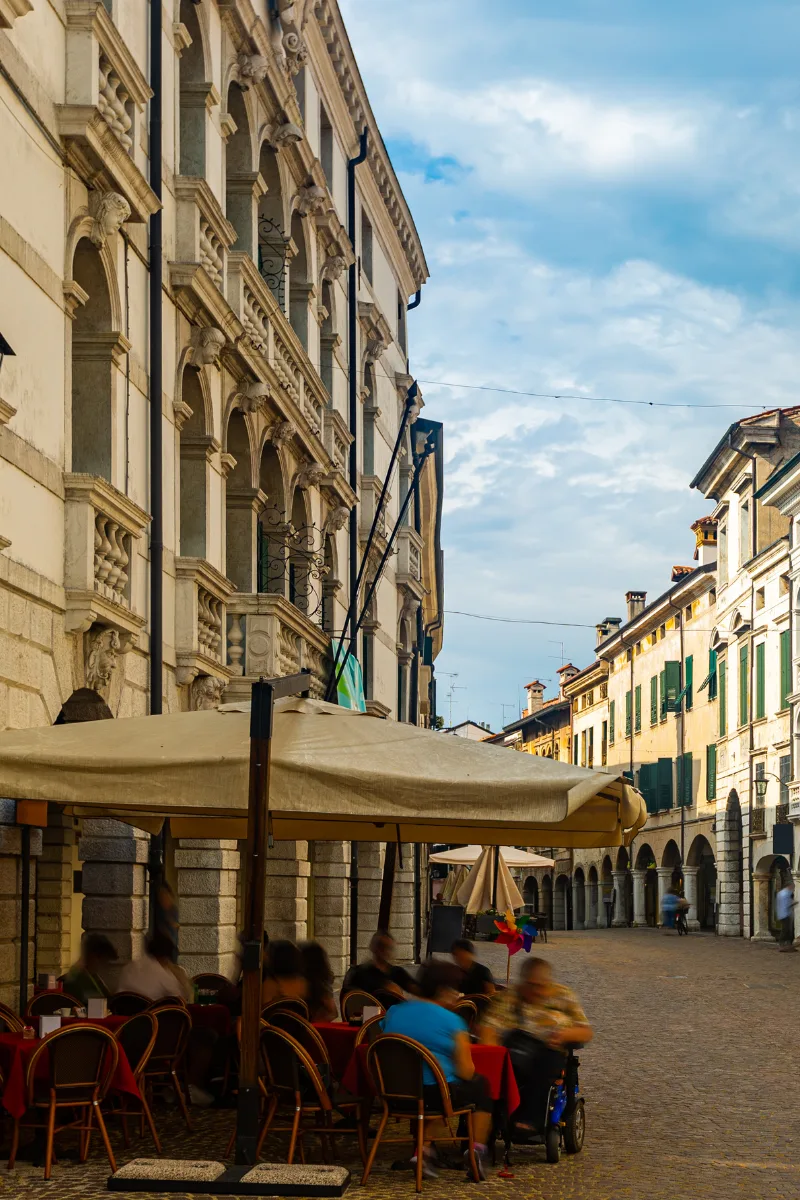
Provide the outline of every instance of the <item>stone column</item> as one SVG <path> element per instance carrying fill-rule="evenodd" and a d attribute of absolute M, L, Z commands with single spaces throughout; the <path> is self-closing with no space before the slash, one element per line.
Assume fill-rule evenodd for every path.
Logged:
<path fill-rule="evenodd" d="M 84 821 L 78 856 L 84 863 L 82 871 L 84 895 L 82 917 L 83 931 L 103 933 L 112 941 L 119 956 L 119 965 L 140 956 L 143 950 L 144 934 L 148 925 L 146 872 L 149 844 L 147 834 L 119 821 L 93 819 Z"/>
<path fill-rule="evenodd" d="M 36 921 L 37 951 L 36 972 L 62 975 L 71 964 L 74 932 L 72 927 L 73 891 L 73 851 L 77 841 L 74 818 L 66 816 L 54 806 L 50 806 L 48 813 L 48 825 L 42 832 L 42 853 L 37 872 L 37 912 Z"/>
<path fill-rule="evenodd" d="M 687 925 L 690 930 L 700 930 L 700 923 L 698 917 L 698 878 L 699 866 L 683 866 L 683 873 L 685 897 L 689 904 L 687 915 Z"/>
<path fill-rule="evenodd" d="M 627 927 L 627 919 L 625 909 L 625 886 L 627 874 L 627 869 L 618 869 L 612 871 L 613 885 L 613 890 L 616 894 L 613 908 L 612 927 Z"/>
<path fill-rule="evenodd" d="M 585 929 L 595 929 L 598 925 L 598 884 L 590 881 L 587 886 L 586 917 Z"/>
<path fill-rule="evenodd" d="M 273 848 L 268 851 L 266 866 L 266 888 L 264 924 L 271 940 L 286 939 L 298 942 L 306 939 L 308 910 L 307 902 L 310 867 L 307 841 L 275 841 Z"/>
<path fill-rule="evenodd" d="M 21 827 L 3 821 L 14 822 L 15 806 L 14 801 L 0 800 L 0 1002 L 7 1004 L 16 1011 L 18 1006 L 21 949 L 20 934 L 22 910 L 21 885 Z M 31 870 L 29 900 L 28 986 L 27 993 L 30 998 L 35 968 L 34 937 L 36 916 L 35 911 L 35 895 L 37 868 L 36 860 L 41 853 L 43 831 L 34 827 L 31 831 Z"/>
<path fill-rule="evenodd" d="M 666 867 L 662 866 L 657 868 L 658 887 L 658 911 L 656 915 L 656 922 L 659 927 L 662 923 L 663 902 L 668 890 L 672 885 L 673 867 Z"/>
<path fill-rule="evenodd" d="M 633 927 L 643 927 L 647 925 L 646 912 L 646 881 L 647 871 L 643 869 L 632 869 L 633 885 Z"/>
<path fill-rule="evenodd" d="M 205 972 L 219 973 L 233 980 L 237 965 L 237 935 L 236 914 L 237 873 L 241 862 L 236 840 L 180 839 L 174 854 L 176 871 L 179 914 L 179 962 L 190 976 Z"/>
<path fill-rule="evenodd" d="M 577 930 L 586 928 L 585 917 L 585 884 L 580 883 L 573 875 L 572 884 L 572 901 L 573 929 Z M 583 890 L 584 910 L 584 920 L 580 920 L 580 899 Z"/>
<path fill-rule="evenodd" d="M 349 966 L 350 938 L 350 842 L 319 841 L 314 843 L 311 879 L 314 890 L 314 927 L 309 933 L 324 946 L 328 954 L 335 979 L 335 989 L 337 990 Z"/>
<path fill-rule="evenodd" d="M 390 931 L 395 940 L 395 954 L 398 963 L 407 964 L 413 962 L 413 898 L 414 883 L 413 862 L 413 844 L 401 844 L 403 866 L 401 870 L 399 856 L 396 861 L 390 923 Z"/>
<path fill-rule="evenodd" d="M 359 847 L 358 912 L 358 961 L 368 957 L 369 943 L 377 928 L 379 914 L 384 852 L 384 842 L 361 842 Z"/>
<path fill-rule="evenodd" d="M 757 940 L 771 942 L 775 940 L 769 925 L 769 900 L 770 878 L 769 872 L 758 872 L 753 875 L 754 928 L 753 940 Z"/>

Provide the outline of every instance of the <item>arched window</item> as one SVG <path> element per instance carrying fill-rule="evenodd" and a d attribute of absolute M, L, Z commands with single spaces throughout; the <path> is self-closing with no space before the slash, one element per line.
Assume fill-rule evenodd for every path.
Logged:
<path fill-rule="evenodd" d="M 404 440 L 403 449 L 404 453 L 400 463 L 399 478 L 400 489 L 399 494 L 399 503 L 401 507 L 409 492 L 413 475 L 413 462 L 411 450 L 411 433 L 407 430 Z M 403 525 L 409 527 L 414 525 L 414 501 L 412 496 L 403 518 Z"/>
<path fill-rule="evenodd" d="M 322 585 L 322 629 L 330 635 L 335 633 L 335 597 L 338 586 L 338 581 L 336 577 L 336 550 L 335 539 L 332 534 L 328 534 L 325 539 L 324 548 L 324 577 Z"/>
<path fill-rule="evenodd" d="M 260 154 L 260 172 L 268 191 L 259 199 L 258 214 L 258 268 L 282 310 L 286 312 L 286 271 L 287 247 L 282 186 L 276 151 L 267 143 L 263 143 Z"/>
<path fill-rule="evenodd" d="M 290 286 L 290 322 L 302 345 L 308 352 L 309 342 L 309 301 L 311 289 L 306 246 L 304 219 L 297 213 L 293 213 L 291 227 L 291 236 L 295 249 L 295 255 L 289 266 Z"/>
<path fill-rule="evenodd" d="M 361 625 L 361 664 L 365 699 L 369 701 L 375 698 L 375 679 L 376 675 L 375 662 L 375 635 L 379 626 L 376 615 L 376 598 L 374 594 Z M 365 580 L 364 595 L 368 592 L 373 580 Z"/>
<path fill-rule="evenodd" d="M 73 264 L 73 279 L 87 295 L 86 301 L 77 308 L 71 330 L 72 354 L 72 393 L 71 416 L 72 471 L 100 476 L 112 483 L 112 458 L 114 410 L 113 402 L 115 362 L 114 353 L 119 344 L 118 335 L 112 329 L 111 300 L 99 250 L 85 237 L 77 244 Z"/>
<path fill-rule="evenodd" d="M 409 721 L 409 685 L 410 667 L 412 656 L 412 648 L 409 621 L 405 618 L 401 620 L 397 650 L 397 720 L 405 722 Z"/>
<path fill-rule="evenodd" d="M 266 443 L 262 451 L 259 473 L 259 487 L 268 499 L 259 520 L 258 543 L 258 592 L 265 593 L 288 595 L 287 533 L 286 528 L 286 503 L 282 471 L 279 457 L 275 448 L 271 443 Z"/>
<path fill-rule="evenodd" d="M 293 499 L 291 521 L 293 532 L 289 545 L 288 562 L 288 599 L 302 612 L 309 613 L 315 611 L 317 604 L 313 592 L 314 583 L 309 567 L 309 547 L 310 528 L 306 513 L 305 498 L 302 489 L 296 488 Z"/>
<path fill-rule="evenodd" d="M 206 434 L 205 405 L 198 371 L 187 366 L 182 379 L 182 400 L 193 411 L 180 432 L 180 480 L 179 484 L 180 506 L 180 556 L 206 557 L 207 521 L 207 492 L 208 454 L 211 438 Z"/>
<path fill-rule="evenodd" d="M 256 258 L 256 211 L 254 193 L 256 174 L 253 169 L 252 142 L 249 118 L 243 92 L 235 83 L 229 88 L 228 109 L 236 125 L 236 130 L 227 144 L 226 159 L 226 215 L 236 230 L 237 238 L 234 248 L 237 252 L 244 252 Z"/>
<path fill-rule="evenodd" d="M 335 302 L 333 286 L 330 282 L 325 281 L 322 288 L 322 304 L 325 314 L 321 328 L 320 347 L 320 377 L 333 403 L 336 336 L 334 314 L 334 306 Z"/>
<path fill-rule="evenodd" d="M 226 496 L 226 574 L 240 592 L 247 594 L 254 592 L 255 509 L 256 499 L 252 481 L 250 441 L 244 415 L 236 409 L 231 415 L 228 425 L 226 447 L 227 451 L 237 461 L 227 481 Z"/>
<path fill-rule="evenodd" d="M 187 30 L 191 38 L 191 43 L 181 54 L 179 62 L 180 112 L 180 146 L 179 167 L 181 175 L 204 178 L 206 173 L 206 154 L 207 104 L 210 86 L 206 79 L 205 59 L 197 5 L 190 0 L 180 0 L 180 20 Z"/>

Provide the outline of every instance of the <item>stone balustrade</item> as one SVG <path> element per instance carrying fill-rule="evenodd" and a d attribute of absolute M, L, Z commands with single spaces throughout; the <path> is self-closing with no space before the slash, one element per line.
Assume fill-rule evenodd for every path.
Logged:
<path fill-rule="evenodd" d="M 231 698 L 250 694 L 250 681 L 260 676 L 273 677 L 294 673 L 306 667 L 311 668 L 312 678 L 310 690 L 312 695 L 322 697 L 325 691 L 326 673 L 325 662 L 330 640 L 317 623 L 299 610 L 283 596 L 272 594 L 236 594 L 231 597 L 227 606 L 227 664 L 231 677 L 226 694 Z"/>
<path fill-rule="evenodd" d="M 789 801 L 788 806 L 788 815 L 790 820 L 800 820 L 800 780 L 788 782 Z"/>
<path fill-rule="evenodd" d="M 218 201 L 205 180 L 187 176 L 177 176 L 175 182 L 176 210 L 176 253 L 178 261 L 185 263 L 199 263 L 219 290 L 224 292 L 225 284 L 227 251 L 236 240 L 236 231 L 224 215 Z"/>
<path fill-rule="evenodd" d="M 133 143 L 130 133 L 133 123 L 132 110 L 133 106 L 130 95 L 106 54 L 100 51 L 98 65 L 99 86 L 97 106 L 104 119 L 126 152 L 130 152 Z"/>
<path fill-rule="evenodd" d="M 179 683 L 183 685 L 190 682 L 200 674 L 209 674 L 224 681 L 227 677 L 226 652 L 223 642 L 226 620 L 226 605 L 234 589 L 232 583 L 203 558 L 180 557 L 175 560 L 176 580 L 176 633 L 175 640 Z"/>

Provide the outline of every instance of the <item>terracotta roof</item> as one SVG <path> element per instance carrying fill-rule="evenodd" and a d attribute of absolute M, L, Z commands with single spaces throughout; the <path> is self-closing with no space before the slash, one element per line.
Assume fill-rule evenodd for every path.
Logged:
<path fill-rule="evenodd" d="M 523 686 L 526 688 L 536 687 L 540 687 L 543 689 L 547 686 L 539 680 L 535 680 Z"/>
<path fill-rule="evenodd" d="M 557 674 L 561 675 L 560 674 L 569 670 L 575 671 L 578 670 L 573 664 L 568 663 L 558 669 Z"/>
<path fill-rule="evenodd" d="M 717 526 L 717 519 L 709 514 L 698 519 L 689 527 L 693 530 L 703 527 Z"/>
<path fill-rule="evenodd" d="M 671 573 L 671 578 L 673 582 L 683 578 L 687 575 L 693 572 L 695 568 L 692 566 L 678 565 L 673 565 Z"/>

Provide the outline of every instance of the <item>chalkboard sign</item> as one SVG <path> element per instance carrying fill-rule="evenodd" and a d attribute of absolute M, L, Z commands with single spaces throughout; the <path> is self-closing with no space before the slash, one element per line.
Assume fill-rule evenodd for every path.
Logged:
<path fill-rule="evenodd" d="M 464 907 L 455 905 L 434 905 L 431 909 L 431 923 L 428 949 L 429 953 L 449 953 L 454 941 L 462 936 L 464 913 Z"/>

